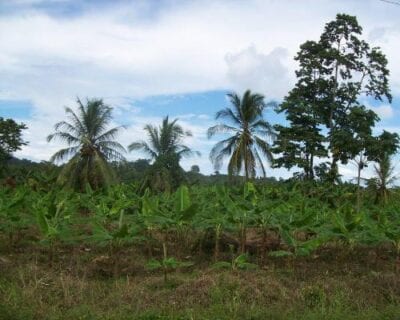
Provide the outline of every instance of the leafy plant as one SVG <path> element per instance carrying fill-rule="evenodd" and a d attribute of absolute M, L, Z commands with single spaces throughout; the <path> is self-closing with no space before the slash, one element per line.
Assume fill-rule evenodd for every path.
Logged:
<path fill-rule="evenodd" d="M 179 261 L 176 259 L 172 257 L 166 257 L 165 259 L 165 255 L 164 253 L 164 258 L 160 260 L 152 259 L 147 262 L 146 267 L 147 269 L 152 270 L 156 270 L 163 269 L 164 281 L 166 284 L 168 281 L 168 275 L 171 271 L 175 271 L 176 269 L 188 267 L 192 266 L 194 264 L 191 262 L 183 261 Z"/>
<path fill-rule="evenodd" d="M 223 269 L 238 270 L 238 269 L 242 270 L 257 269 L 258 267 L 257 265 L 248 261 L 248 254 L 241 254 L 236 256 L 235 257 L 233 248 L 232 246 L 230 247 L 232 258 L 230 262 L 225 261 L 221 261 L 217 262 L 212 265 L 212 268 L 217 269 Z"/>

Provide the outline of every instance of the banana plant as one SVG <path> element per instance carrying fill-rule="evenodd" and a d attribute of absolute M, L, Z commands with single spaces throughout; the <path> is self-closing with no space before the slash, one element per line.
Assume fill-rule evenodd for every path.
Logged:
<path fill-rule="evenodd" d="M 92 234 L 89 238 L 89 241 L 103 246 L 108 245 L 110 257 L 114 255 L 114 251 L 119 249 L 124 244 L 143 241 L 140 225 L 134 224 L 132 215 L 127 214 L 136 204 L 138 202 L 138 198 L 131 195 L 127 196 L 127 191 L 123 185 L 119 185 L 108 189 L 106 194 L 100 197 L 92 197 L 88 206 L 92 213 L 93 213 L 90 219 L 92 226 Z"/>
<path fill-rule="evenodd" d="M 214 262 L 217 262 L 219 260 L 220 250 L 220 240 L 223 232 L 232 228 L 229 217 L 229 215 L 220 201 L 208 201 L 209 198 L 215 199 L 217 196 L 217 187 L 213 187 L 212 192 L 206 195 L 205 199 L 201 203 L 201 210 L 194 224 L 196 226 L 201 230 L 212 230 L 214 237 Z"/>
<path fill-rule="evenodd" d="M 315 219 L 314 213 L 311 211 L 306 214 L 292 214 L 286 215 L 286 220 L 282 220 L 277 223 L 277 226 L 279 230 L 279 235 L 289 248 L 286 250 L 281 250 L 270 252 L 270 256 L 280 257 L 285 256 L 308 256 L 322 245 L 328 242 L 332 237 L 331 233 L 325 229 L 322 222 Z M 299 240 L 297 234 L 300 232 L 310 233 L 314 235 L 310 240 Z"/>
<path fill-rule="evenodd" d="M 355 244 L 359 242 L 363 224 L 364 220 L 364 212 L 355 212 L 353 211 L 345 212 L 337 210 L 332 216 L 330 232 L 333 238 L 344 242 L 349 245 L 350 249 L 354 248 Z"/>
<path fill-rule="evenodd" d="M 248 254 L 242 254 L 235 256 L 233 246 L 230 246 L 231 255 L 232 257 L 230 262 L 224 261 L 220 261 L 213 264 L 212 267 L 214 269 L 229 269 L 233 271 L 238 269 L 242 270 L 257 269 L 258 267 L 255 263 L 250 263 L 248 258 Z"/>
<path fill-rule="evenodd" d="M 254 211 L 256 207 L 258 198 L 257 197 L 256 190 L 254 186 L 251 182 L 247 182 L 244 186 L 243 192 L 241 195 L 237 196 L 229 194 L 226 188 L 223 187 L 217 188 L 217 199 L 228 213 L 233 224 L 237 225 L 239 240 L 239 253 L 245 253 L 245 248 L 247 237 L 247 228 L 249 224 L 254 218 Z"/>
<path fill-rule="evenodd" d="M 259 228 L 261 232 L 262 236 L 261 245 L 261 263 L 264 263 L 265 259 L 265 255 L 267 250 L 267 245 L 268 237 L 270 230 L 276 230 L 277 225 L 276 224 L 274 215 L 272 210 L 271 210 L 260 204 L 259 206 L 260 210 L 253 216 L 255 216 L 254 221 L 255 226 Z"/>
<path fill-rule="evenodd" d="M 28 200 L 32 198 L 32 195 L 27 188 L 23 187 L 19 187 L 14 191 L 8 190 L 5 188 L 0 189 L 0 229 L 8 235 L 9 242 L 9 246 L 15 245 L 16 239 L 20 239 L 19 235 L 21 231 L 31 224 L 31 219 L 26 213 L 26 207 L 29 207 L 30 204 Z"/>
<path fill-rule="evenodd" d="M 145 238 L 141 234 L 141 230 L 140 226 L 134 225 L 127 222 L 125 216 L 125 209 L 120 210 L 118 219 L 115 222 L 114 220 L 110 221 L 108 219 L 105 224 L 103 219 L 93 219 L 95 220 L 92 225 L 92 234 L 88 239 L 95 244 L 102 246 L 108 246 L 110 256 L 114 255 L 116 249 L 119 249 L 123 244 L 134 243 L 142 242 Z"/>
<path fill-rule="evenodd" d="M 144 195 L 142 198 L 142 207 L 140 217 L 143 224 L 148 230 L 156 230 L 162 233 L 162 238 L 161 242 L 162 246 L 163 256 L 159 263 L 163 268 L 165 275 L 174 264 L 181 265 L 182 262 L 168 256 L 168 235 L 170 231 L 180 232 L 188 224 L 192 221 L 192 219 L 196 212 L 196 206 L 191 203 L 187 186 L 180 186 L 173 196 L 168 195 L 164 195 L 165 198 L 160 201 L 156 198 L 150 196 L 150 191 L 146 190 Z M 150 264 L 154 266 L 156 265 L 153 258 Z"/>
<path fill-rule="evenodd" d="M 194 218 L 198 211 L 198 205 L 192 202 L 190 197 L 189 190 L 187 186 L 182 186 L 178 188 L 173 197 L 173 201 L 172 218 L 175 228 L 178 240 L 184 247 L 188 247 L 188 233 L 192 230 L 191 228 Z"/>
<path fill-rule="evenodd" d="M 163 270 L 164 282 L 165 283 L 169 282 L 168 281 L 168 275 L 169 273 L 178 269 L 192 266 L 194 264 L 191 262 L 187 262 L 179 261 L 176 259 L 172 257 L 168 257 L 160 260 L 154 259 L 149 260 L 146 265 L 147 270 L 159 270 L 159 269 Z"/>
<path fill-rule="evenodd" d="M 60 193 L 57 195 L 55 191 L 52 191 L 42 197 L 36 202 L 33 204 L 32 208 L 36 217 L 37 224 L 42 236 L 41 243 L 50 247 L 50 262 L 52 262 L 54 254 L 55 244 L 60 241 L 71 241 L 72 235 L 71 231 L 68 226 L 71 216 L 69 213 L 68 206 L 69 195 Z M 61 200 L 57 199 L 59 195 L 63 196 Z"/>
<path fill-rule="evenodd" d="M 387 214 L 381 213 L 380 218 L 377 224 L 377 227 L 390 243 L 392 244 L 398 259 L 400 259 L 400 217 L 399 213 L 397 211 L 391 214 L 385 213 Z"/>
<path fill-rule="evenodd" d="M 292 231 L 282 228 L 280 232 L 282 238 L 285 242 L 288 247 L 288 250 L 282 250 L 272 251 L 269 255 L 274 257 L 293 256 L 309 256 L 322 245 L 328 242 L 330 238 L 329 234 L 321 234 L 309 240 L 304 241 L 296 239 Z"/>

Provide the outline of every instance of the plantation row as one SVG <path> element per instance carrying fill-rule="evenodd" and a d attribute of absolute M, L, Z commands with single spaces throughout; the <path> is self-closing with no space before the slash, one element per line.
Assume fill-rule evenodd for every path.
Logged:
<path fill-rule="evenodd" d="M 249 182 L 242 187 L 226 187 L 222 186 L 189 188 L 183 185 L 173 194 L 154 195 L 148 190 L 142 195 L 138 194 L 135 187 L 130 185 L 118 185 L 105 192 L 92 191 L 89 186 L 84 194 L 66 191 L 34 191 L 26 185 L 13 190 L 3 189 L 0 195 L 0 220 L 1 232 L 7 237 L 9 246 L 34 241 L 48 248 L 51 260 L 54 248 L 60 245 L 78 245 L 108 246 L 110 256 L 127 245 L 140 247 L 147 253 L 149 260 L 148 267 L 170 269 L 189 264 L 180 260 L 184 257 L 207 255 L 217 262 L 217 266 L 237 268 L 251 266 L 247 260 L 248 251 L 262 263 L 267 263 L 268 256 L 308 256 L 321 247 L 339 245 L 349 251 L 358 246 L 389 246 L 394 255 L 400 255 L 400 202 L 394 200 L 383 208 L 369 204 L 358 212 L 353 209 L 356 196 L 355 187 L 351 185 L 330 188 L 297 184 L 276 184 L 257 186 Z M 218 261 L 225 257 L 229 245 L 234 259 L 230 263 Z"/>

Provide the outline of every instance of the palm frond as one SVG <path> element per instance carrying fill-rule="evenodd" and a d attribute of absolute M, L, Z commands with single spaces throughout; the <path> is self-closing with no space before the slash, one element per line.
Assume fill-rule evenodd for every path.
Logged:
<path fill-rule="evenodd" d="M 103 133 L 96 138 L 96 141 L 102 141 L 111 139 L 115 139 L 119 133 L 121 129 L 125 129 L 127 127 L 125 126 L 117 126 L 119 127 L 115 127 L 109 130 L 104 133 Z"/>
<path fill-rule="evenodd" d="M 263 140 L 256 136 L 255 135 L 254 139 L 256 147 L 261 151 L 263 156 L 267 158 L 267 159 L 271 164 L 273 161 L 273 154 L 271 150 L 272 148 L 267 142 Z"/>
<path fill-rule="evenodd" d="M 241 118 L 236 114 L 233 112 L 231 108 L 226 108 L 217 112 L 215 118 L 217 120 L 221 118 L 224 118 L 231 121 L 233 123 L 240 126 L 242 122 Z"/>
<path fill-rule="evenodd" d="M 258 149 L 254 149 L 254 154 L 257 161 L 259 165 L 259 168 L 260 166 L 264 179 L 266 176 L 266 171 L 261 157 L 258 151 L 256 150 Z"/>
<path fill-rule="evenodd" d="M 65 107 L 65 111 L 69 117 L 73 124 L 73 126 L 79 130 L 80 134 L 82 134 L 86 133 L 86 130 L 84 125 L 81 120 L 71 108 L 67 107 Z"/>
<path fill-rule="evenodd" d="M 74 136 L 69 133 L 65 132 L 55 132 L 55 133 L 48 135 L 47 140 L 49 142 L 56 139 L 66 143 L 69 145 L 76 144 L 80 143 L 80 139 L 78 137 Z"/>
<path fill-rule="evenodd" d="M 50 158 L 50 162 L 54 162 L 52 163 L 58 162 L 62 162 L 77 154 L 77 151 L 78 153 L 80 147 L 78 146 L 74 147 L 71 147 L 63 149 L 62 149 L 57 152 Z"/>
<path fill-rule="evenodd" d="M 55 130 L 58 131 L 64 131 L 69 132 L 76 136 L 80 134 L 80 131 L 79 127 L 76 127 L 69 123 L 65 121 L 60 121 L 62 122 L 58 122 L 54 127 Z"/>
<path fill-rule="evenodd" d="M 234 127 L 223 124 L 218 124 L 212 127 L 211 127 L 207 130 L 207 134 L 208 138 L 210 138 L 214 136 L 215 134 L 220 133 L 237 133 L 238 131 L 238 129 Z"/>
<path fill-rule="evenodd" d="M 157 158 L 158 155 L 146 142 L 142 141 L 138 141 L 140 142 L 134 142 L 132 143 L 128 146 L 128 150 L 131 152 L 135 150 L 140 150 L 146 153 L 153 159 Z"/>
<path fill-rule="evenodd" d="M 218 170 L 220 169 L 224 158 L 230 156 L 232 153 L 238 141 L 239 137 L 237 136 L 232 136 L 215 144 L 210 153 L 210 159 L 213 164 L 215 169 Z"/>

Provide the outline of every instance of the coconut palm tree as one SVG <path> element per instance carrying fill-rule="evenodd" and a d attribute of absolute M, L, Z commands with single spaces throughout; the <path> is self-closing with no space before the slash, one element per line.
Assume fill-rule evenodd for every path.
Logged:
<path fill-rule="evenodd" d="M 113 172 L 108 163 L 110 161 L 119 161 L 124 159 L 122 153 L 126 152 L 123 146 L 114 140 L 122 126 L 109 129 L 108 127 L 112 119 L 112 108 L 107 105 L 100 99 L 88 99 L 84 105 L 78 97 L 77 101 L 78 107 L 76 113 L 70 108 L 66 106 L 65 111 L 68 117 L 68 121 L 61 121 L 55 125 L 55 132 L 47 137 L 48 142 L 56 139 L 68 144 L 68 147 L 60 150 L 51 157 L 51 162 L 61 162 L 69 160 L 62 169 L 58 179 L 62 184 L 82 189 L 88 182 L 92 188 L 96 188 L 109 185 L 115 178 Z"/>
<path fill-rule="evenodd" d="M 134 142 L 128 146 L 128 151 L 139 150 L 147 154 L 153 162 L 151 169 L 148 173 L 144 184 L 158 190 L 169 191 L 179 186 L 183 179 L 184 175 L 183 170 L 179 164 L 180 160 L 184 157 L 189 157 L 199 153 L 190 149 L 189 147 L 183 144 L 184 138 L 192 136 L 191 131 L 186 131 L 177 123 L 178 119 L 170 121 L 168 116 L 163 119 L 162 124 L 158 127 L 148 124 L 144 128 L 148 136 L 148 141 L 140 141 Z"/>
<path fill-rule="evenodd" d="M 266 139 L 274 139 L 274 133 L 270 124 L 263 119 L 263 111 L 266 106 L 263 96 L 247 90 L 242 97 L 232 92 L 227 95 L 232 106 L 221 110 L 216 115 L 216 120 L 221 119 L 227 120 L 227 123 L 218 124 L 208 129 L 208 137 L 210 138 L 218 133 L 232 134 L 231 136 L 217 143 L 212 149 L 210 153 L 210 158 L 214 165 L 216 170 L 220 169 L 224 158 L 230 157 L 228 165 L 228 173 L 231 175 L 237 175 L 244 171 L 245 178 L 247 180 L 256 176 L 256 169 L 260 168 L 264 176 L 266 174 L 263 162 L 263 157 L 272 162 L 271 146 Z"/>
<path fill-rule="evenodd" d="M 394 172 L 395 168 L 392 163 L 392 156 L 396 154 L 399 148 L 400 142 L 399 134 L 389 132 L 384 130 L 380 135 L 372 138 L 369 142 L 367 148 L 367 160 L 375 162 L 374 169 L 375 173 L 375 177 L 367 180 L 367 184 L 371 190 L 373 190 L 375 194 L 375 202 L 387 203 L 390 192 L 389 187 L 394 184 L 397 179 L 397 177 Z"/>
<path fill-rule="evenodd" d="M 374 166 L 375 177 L 368 179 L 367 182 L 369 188 L 374 191 L 375 195 L 375 203 L 379 203 L 386 204 L 390 195 L 390 191 L 389 187 L 395 183 L 398 178 L 395 174 L 395 166 L 392 165 L 392 160 L 389 155 L 385 154 Z"/>

